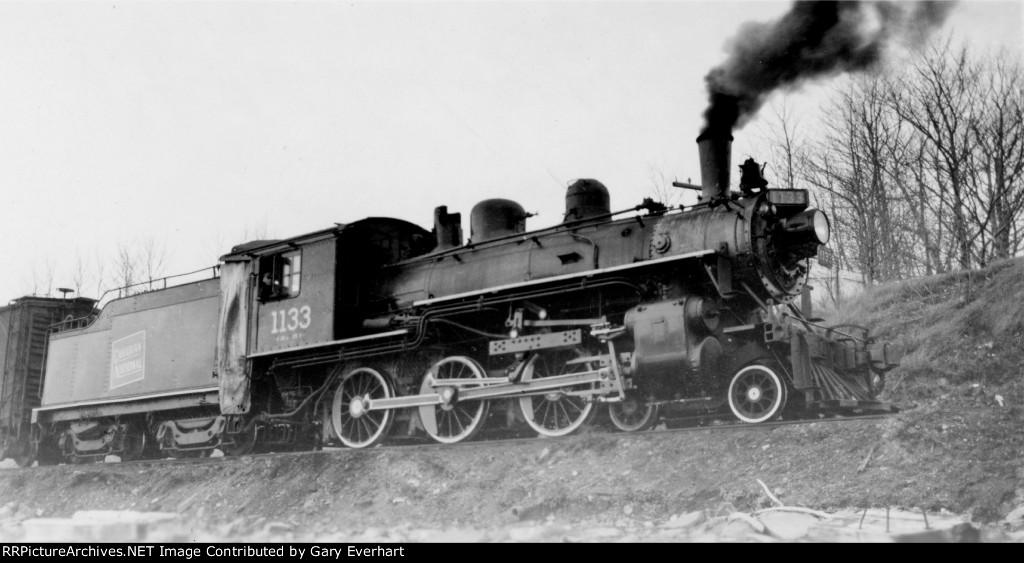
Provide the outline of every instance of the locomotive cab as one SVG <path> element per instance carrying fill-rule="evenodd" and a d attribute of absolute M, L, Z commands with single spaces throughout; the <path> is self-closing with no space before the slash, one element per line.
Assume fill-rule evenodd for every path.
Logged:
<path fill-rule="evenodd" d="M 293 238 L 239 246 L 223 258 L 224 269 L 231 272 L 222 276 L 226 294 L 245 296 L 246 306 L 225 304 L 225 309 L 247 310 L 247 355 L 257 355 L 319 345 L 360 333 L 367 304 L 375 302 L 367 293 L 373 291 L 365 281 L 375 271 L 385 266 L 429 252 L 436 243 L 430 233 L 411 223 L 391 218 L 369 218 L 357 222 Z"/>
<path fill-rule="evenodd" d="M 230 253 L 222 257 L 221 276 L 222 293 L 217 360 L 222 413 L 245 414 L 251 409 L 251 374 L 262 371 L 277 356 L 325 349 L 365 333 L 362 322 L 367 313 L 367 279 L 376 270 L 386 265 L 429 252 L 436 243 L 427 231 L 411 223 L 391 218 L 370 218 L 283 240 L 257 241 L 234 247 Z"/>

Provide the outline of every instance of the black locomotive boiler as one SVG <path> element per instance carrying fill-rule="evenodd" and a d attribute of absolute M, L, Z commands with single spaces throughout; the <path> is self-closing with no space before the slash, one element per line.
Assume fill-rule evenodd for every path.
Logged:
<path fill-rule="evenodd" d="M 542 436 L 561 436 L 577 430 L 604 407 L 618 430 L 637 431 L 654 425 L 662 408 L 729 415 L 751 424 L 768 421 L 786 412 L 888 409 L 876 397 L 892 364 L 885 346 L 859 327 L 827 327 L 810 317 L 800 297 L 806 295 L 809 261 L 829 238 L 828 219 L 811 205 L 806 190 L 768 189 L 752 160 L 743 166 L 739 194 L 729 190 L 731 135 L 721 134 L 699 138 L 702 180 L 700 204 L 672 210 L 649 200 L 621 212 L 610 209 L 608 189 L 592 179 L 569 185 L 563 223 L 528 232 L 523 207 L 509 200 L 486 200 L 472 209 L 470 237 L 464 241 L 459 214 L 436 208 L 433 233 L 398 218 L 370 218 L 287 239 L 244 243 L 222 257 L 218 278 L 111 301 L 86 327 L 58 331 L 50 336 L 42 403 L 31 411 L 39 459 L 91 460 L 108 455 L 203 455 L 217 447 L 229 453 L 338 444 L 360 449 L 378 444 L 394 432 L 424 432 L 437 442 L 452 443 L 472 438 L 488 420 L 522 421 Z"/>

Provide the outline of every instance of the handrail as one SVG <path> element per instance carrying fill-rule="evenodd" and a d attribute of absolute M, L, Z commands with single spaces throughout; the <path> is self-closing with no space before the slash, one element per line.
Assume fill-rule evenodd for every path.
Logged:
<path fill-rule="evenodd" d="M 662 209 L 652 210 L 651 205 L 658 205 L 658 202 L 645 202 L 633 207 L 591 217 L 569 221 L 534 230 L 511 234 L 478 242 L 467 242 L 462 245 L 439 251 L 434 251 L 386 265 L 388 267 L 405 265 L 419 261 L 433 261 L 470 251 L 512 244 L 519 244 L 539 235 L 560 231 L 571 231 L 584 227 L 598 224 L 602 221 L 618 216 L 645 210 L 649 212 L 645 215 L 635 215 L 640 219 L 667 215 L 676 211 L 681 212 L 709 205 L 705 203 L 700 203 L 690 206 L 666 207 Z"/>
<path fill-rule="evenodd" d="M 196 274 L 208 270 L 212 271 L 211 277 L 206 279 L 214 279 L 218 277 L 220 265 L 202 268 L 194 271 L 135 283 L 120 287 L 109 289 L 104 292 L 97 301 L 97 303 L 102 303 L 109 293 L 117 290 L 117 298 L 121 298 L 140 293 L 142 292 L 131 293 L 129 289 L 140 286 L 149 285 L 148 291 L 155 291 L 177 286 L 167 286 L 168 280 Z M 154 289 L 152 284 L 162 282 L 164 287 Z"/>
<path fill-rule="evenodd" d="M 147 292 L 164 290 L 170 287 L 177 287 L 185 284 L 173 285 L 168 285 L 168 281 L 175 279 L 197 274 L 207 270 L 211 271 L 211 277 L 193 281 L 204 281 L 210 279 L 216 279 L 219 275 L 220 265 L 216 265 L 180 274 L 176 274 L 152 280 L 145 281 L 106 290 L 95 303 L 95 309 L 84 316 L 64 319 L 50 325 L 47 329 L 52 332 L 60 332 L 82 328 L 91 324 L 98 316 L 96 309 L 102 309 L 105 305 L 104 300 L 113 292 L 117 291 L 117 297 L 112 299 L 118 299 Z M 136 287 L 149 285 L 150 289 L 131 293 L 131 289 Z M 152 288 L 153 284 L 162 282 L 164 287 Z"/>

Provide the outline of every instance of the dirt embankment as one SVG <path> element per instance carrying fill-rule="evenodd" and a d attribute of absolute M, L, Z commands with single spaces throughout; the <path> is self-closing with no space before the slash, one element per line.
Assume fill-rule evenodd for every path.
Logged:
<path fill-rule="evenodd" d="M 837 318 L 870 326 L 900 349 L 904 365 L 890 374 L 888 398 L 903 409 L 901 416 L 889 419 L 810 423 L 796 426 L 623 434 L 584 433 L 564 439 L 472 444 L 458 447 L 373 449 L 178 465 L 69 466 L 0 471 L 0 532 L 17 535 L 17 522 L 37 516 L 69 516 L 79 509 L 102 509 L 174 512 L 209 538 L 281 537 L 298 540 L 311 538 L 416 540 L 415 534 L 381 536 L 380 530 L 507 530 L 511 524 L 563 522 L 588 529 L 659 529 L 699 510 L 705 518 L 768 507 L 774 502 L 757 481 L 762 481 L 782 503 L 825 511 L 890 507 L 962 514 L 979 524 L 996 522 L 1024 506 L 1024 368 L 1024 262 L 1015 259 L 980 272 L 944 275 L 881 288 L 854 303 Z M 498 536 L 452 535 L 456 541 Z"/>
<path fill-rule="evenodd" d="M 996 521 L 1024 502 L 1024 437 L 1020 432 L 1024 411 L 1019 406 L 966 406 L 977 397 L 968 388 L 892 419 L 814 423 L 766 429 L 706 429 L 683 433 L 651 432 L 633 435 L 585 434 L 564 439 L 421 449 L 413 448 L 315 453 L 287 457 L 251 458 L 186 465 L 65 466 L 0 472 L 0 491 L 21 517 L 68 516 L 78 510 L 97 509 L 174 512 L 217 537 L 232 537 L 270 528 L 292 539 L 327 537 L 356 538 L 370 530 L 406 527 L 440 529 L 499 528 L 526 521 L 561 521 L 590 526 L 659 525 L 681 515 L 700 510 L 709 516 L 764 509 L 773 503 L 757 481 L 763 481 L 784 504 L 825 510 L 888 507 L 969 514 L 976 522 Z"/>

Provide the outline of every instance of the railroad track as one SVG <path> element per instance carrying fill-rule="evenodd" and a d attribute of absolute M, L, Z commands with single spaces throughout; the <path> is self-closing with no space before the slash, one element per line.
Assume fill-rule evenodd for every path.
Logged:
<path fill-rule="evenodd" d="M 579 438 L 579 433 L 561 437 L 515 437 L 516 432 L 497 429 L 481 432 L 480 438 L 455 444 L 443 444 L 430 441 L 426 438 L 398 438 L 387 444 L 365 449 L 334 447 L 312 450 L 256 453 L 239 456 L 225 456 L 194 458 L 168 458 L 85 464 L 66 464 L 62 466 L 79 470 L 102 470 L 107 467 L 165 467 L 169 466 L 228 463 L 240 460 L 267 460 L 315 455 L 345 456 L 350 455 L 375 454 L 391 451 L 414 452 L 418 451 L 429 452 L 442 450 L 487 447 L 500 443 L 509 445 L 534 443 L 555 444 Z M 814 423 L 838 424 L 900 417 L 899 412 L 850 416 L 834 416 L 825 418 L 784 420 L 755 424 L 736 422 L 725 423 L 708 417 L 692 417 L 668 419 L 653 430 L 635 432 L 601 431 L 596 435 L 604 437 L 624 437 L 639 438 L 656 435 L 661 436 L 699 432 L 766 431 L 781 427 Z M 0 474 L 36 470 L 40 467 L 0 469 Z"/>

